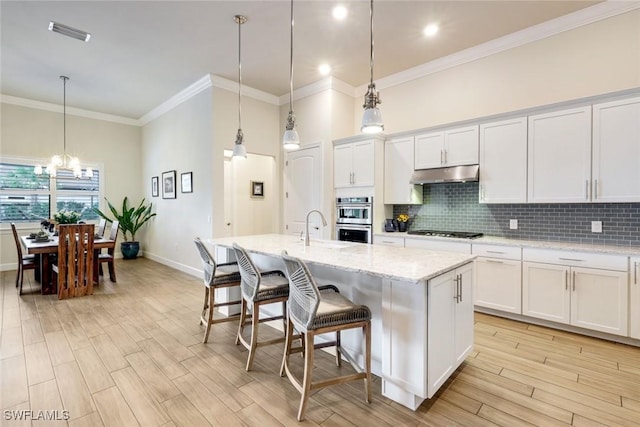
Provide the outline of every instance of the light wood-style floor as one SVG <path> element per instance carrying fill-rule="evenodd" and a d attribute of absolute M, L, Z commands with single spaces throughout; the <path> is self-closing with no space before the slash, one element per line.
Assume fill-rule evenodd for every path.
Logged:
<path fill-rule="evenodd" d="M 476 313 L 475 351 L 436 396 L 413 412 L 381 396 L 379 379 L 375 380 L 373 403 L 366 405 L 361 382 L 323 389 L 312 396 L 304 424 L 295 420 L 299 396 L 287 379 L 277 376 L 281 359 L 281 346 L 259 348 L 253 372 L 245 373 L 246 350 L 234 344 L 235 322 L 213 325 L 209 344 L 201 344 L 202 327 L 197 324 L 204 291 L 200 280 L 143 258 L 131 261 L 116 260 L 119 283 L 102 282 L 95 295 L 62 301 L 34 292 L 18 297 L 14 285 L 14 271 L 0 274 L 1 339 L 0 348 L 0 425 L 136 426 L 230 426 L 234 425 L 411 426 L 567 425 L 584 426 L 606 425 L 615 426 L 640 425 L 640 349 Z M 69 421 L 30 421 L 19 423 L 7 419 L 8 410 L 28 410 L 69 412 Z M 319 352 L 316 373 L 321 376 L 335 370 L 331 356 Z M 25 275 L 33 282 L 32 271 Z M 268 327 L 267 335 L 277 333 Z"/>

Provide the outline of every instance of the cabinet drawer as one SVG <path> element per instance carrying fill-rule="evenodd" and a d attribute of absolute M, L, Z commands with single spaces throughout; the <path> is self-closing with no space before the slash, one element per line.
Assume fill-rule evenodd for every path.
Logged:
<path fill-rule="evenodd" d="M 474 243 L 472 246 L 472 254 L 485 257 L 505 259 L 520 260 L 522 259 L 521 251 L 522 251 L 520 247 L 495 245 L 479 244 Z"/>
<path fill-rule="evenodd" d="M 523 248 L 523 260 L 527 261 L 561 265 L 603 269 L 621 271 L 628 271 L 628 257 L 620 255 L 602 254 L 585 252 L 563 251 L 552 250 L 532 248 Z"/>
<path fill-rule="evenodd" d="M 373 244 L 381 245 L 399 247 L 405 247 L 405 240 L 403 237 L 389 236 L 381 236 L 375 235 Z"/>
<path fill-rule="evenodd" d="M 415 239 L 411 238 L 405 238 L 405 248 L 418 248 L 439 251 L 444 251 L 471 254 L 471 243 L 443 239 L 441 240 Z"/>

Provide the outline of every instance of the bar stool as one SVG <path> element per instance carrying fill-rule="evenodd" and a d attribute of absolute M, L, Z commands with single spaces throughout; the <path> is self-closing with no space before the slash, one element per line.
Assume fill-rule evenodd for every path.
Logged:
<path fill-rule="evenodd" d="M 284 337 L 263 341 L 258 341 L 258 328 L 260 323 L 274 320 L 285 319 L 286 307 L 286 302 L 289 296 L 289 282 L 284 273 L 276 270 L 272 271 L 260 272 L 256 267 L 244 249 L 234 242 L 233 246 L 240 269 L 242 302 L 238 332 L 235 344 L 241 344 L 249 350 L 246 371 L 251 370 L 257 347 L 281 343 L 285 341 Z M 278 302 L 282 302 L 282 315 L 260 319 L 259 312 L 261 306 Z M 247 319 L 247 309 L 251 309 L 251 342 L 246 341 L 242 335 Z"/>
<path fill-rule="evenodd" d="M 364 379 L 366 403 L 371 403 L 371 311 L 367 306 L 356 305 L 340 294 L 336 287 L 332 287 L 333 291 L 319 289 L 305 264 L 299 259 L 288 256 L 285 250 L 282 255 L 290 286 L 287 308 L 287 323 L 285 347 L 280 375 L 286 374 L 293 385 L 301 394 L 301 398 L 297 418 L 299 422 L 303 420 L 310 392 L 312 390 L 356 380 Z M 336 364 L 340 366 L 341 355 L 345 357 L 356 370 L 355 374 L 344 375 L 316 382 L 312 382 L 315 349 L 336 346 Z M 353 358 L 340 347 L 340 330 L 362 328 L 365 344 L 364 371 L 358 366 Z M 304 352 L 304 370 L 302 383 L 289 370 L 289 354 Z M 334 342 L 314 344 L 314 336 L 336 331 L 336 338 Z M 292 348 L 294 328 L 302 334 L 304 346 Z"/>
<path fill-rule="evenodd" d="M 234 287 L 239 287 L 241 279 L 237 262 L 217 264 L 199 237 L 195 237 L 194 242 L 201 256 L 204 273 L 204 279 L 205 293 L 203 309 L 201 315 L 200 324 L 206 324 L 206 328 L 203 339 L 203 343 L 207 343 L 210 330 L 212 324 L 237 320 L 241 316 L 235 315 L 217 319 L 213 319 L 213 313 L 215 308 L 225 306 L 240 304 L 240 300 L 225 302 L 215 302 L 215 289 Z"/>

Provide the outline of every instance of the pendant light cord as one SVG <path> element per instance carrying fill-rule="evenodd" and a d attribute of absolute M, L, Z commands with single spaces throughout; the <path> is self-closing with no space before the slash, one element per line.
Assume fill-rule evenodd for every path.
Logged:
<path fill-rule="evenodd" d="M 294 28 L 294 17 L 293 0 L 291 0 L 291 16 L 290 39 L 290 112 L 294 111 L 293 110 L 293 50 Z"/>
<path fill-rule="evenodd" d="M 374 46 L 373 23 L 373 0 L 371 0 L 370 3 L 370 41 L 371 39 L 370 48 L 370 83 L 373 84 L 373 77 L 374 55 Z"/>
<path fill-rule="evenodd" d="M 239 84 L 238 97 L 238 117 L 239 129 L 243 128 L 242 127 L 241 122 L 241 100 L 242 84 L 241 61 L 241 27 L 243 23 L 243 17 L 237 17 L 238 27 L 238 41 L 239 39 L 238 48 L 238 80 Z"/>
<path fill-rule="evenodd" d="M 66 155 L 66 85 L 68 79 L 70 79 L 66 76 L 60 76 L 60 77 L 63 81 L 63 157 Z M 67 158 L 62 158 L 64 162 Z"/>

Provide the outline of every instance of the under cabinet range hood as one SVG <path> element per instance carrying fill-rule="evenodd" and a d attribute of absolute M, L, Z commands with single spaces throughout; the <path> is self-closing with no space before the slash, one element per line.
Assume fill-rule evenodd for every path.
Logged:
<path fill-rule="evenodd" d="M 429 184 L 455 182 L 462 182 L 479 181 L 479 165 L 465 165 L 463 166 L 456 166 L 440 168 L 415 170 L 410 181 L 411 184 Z"/>

